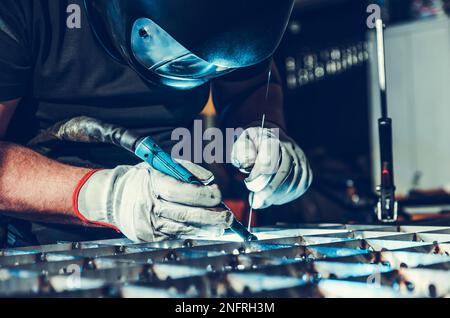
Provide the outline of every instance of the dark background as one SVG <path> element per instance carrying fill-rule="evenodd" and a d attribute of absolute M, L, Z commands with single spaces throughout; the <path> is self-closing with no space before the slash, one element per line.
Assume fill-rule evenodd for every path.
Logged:
<path fill-rule="evenodd" d="M 372 4 L 380 5 L 383 21 L 387 27 L 417 19 L 426 19 L 430 8 L 436 3 L 431 0 L 320 0 L 297 0 L 289 27 L 275 58 L 284 79 L 285 107 L 289 133 L 305 151 L 311 163 L 314 173 L 314 182 L 309 192 L 298 200 L 283 207 L 274 207 L 260 213 L 258 221 L 262 224 L 313 222 L 375 222 L 374 207 L 377 201 L 372 179 L 371 144 L 371 119 L 376 122 L 377 118 L 370 118 L 369 91 L 369 52 L 367 40 L 368 29 L 367 19 L 371 13 L 367 13 L 367 5 Z M 444 9 L 449 15 L 450 1 L 444 0 Z M 330 63 L 333 69 L 327 69 Z"/>
<path fill-rule="evenodd" d="M 367 157 L 369 150 L 369 139 L 367 81 L 367 65 L 365 62 L 316 81 L 294 89 L 289 89 L 285 82 L 285 91 L 287 118 L 290 132 L 307 152 L 322 148 L 335 158 L 351 163 Z M 322 51 L 334 48 L 342 50 L 365 41 L 366 27 L 366 6 L 364 1 L 330 0 L 332 1 L 314 1 L 318 4 L 312 5 L 312 1 L 300 2 L 297 6 L 292 18 L 291 27 L 288 31 L 276 57 L 277 64 L 280 68 L 286 81 L 286 58 L 293 57 L 300 62 L 305 55 L 310 54 L 320 55 Z M 293 23 L 300 25 L 301 30 L 297 33 L 291 30 Z M 366 165 L 364 173 L 368 173 Z"/>
<path fill-rule="evenodd" d="M 364 46 L 366 35 L 367 3 L 363 1 L 345 0 L 329 0 L 327 1 L 298 1 L 295 8 L 288 30 L 275 58 L 284 81 L 286 115 L 289 133 L 306 152 L 314 170 L 315 180 L 310 191 L 298 201 L 283 207 L 275 207 L 260 214 L 258 220 L 263 224 L 273 224 L 279 222 L 342 222 L 354 219 L 366 218 L 370 214 L 350 211 L 345 205 L 347 190 L 343 185 L 351 178 L 359 181 L 362 186 L 370 192 L 371 177 L 370 172 L 370 141 L 367 51 Z M 331 57 L 332 50 L 339 51 L 338 61 L 343 60 L 348 51 L 356 55 L 366 54 L 363 60 L 326 74 L 304 83 L 288 84 L 288 76 L 299 77 L 301 70 L 307 68 L 307 58 L 313 56 L 314 62 L 313 73 L 319 64 L 325 68 L 327 61 L 337 57 Z M 289 69 L 289 62 L 295 61 L 295 71 Z M 330 199 L 331 192 L 339 198 L 339 200 Z M 331 181 L 332 187 L 324 186 Z"/>

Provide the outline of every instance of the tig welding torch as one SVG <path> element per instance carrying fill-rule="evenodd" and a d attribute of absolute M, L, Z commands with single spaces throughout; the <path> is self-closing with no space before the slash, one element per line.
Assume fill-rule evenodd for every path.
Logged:
<path fill-rule="evenodd" d="M 134 131 L 115 125 L 103 122 L 99 120 L 88 117 L 78 117 L 67 121 L 58 123 L 46 130 L 31 141 L 29 145 L 37 145 L 56 140 L 89 143 L 106 143 L 115 145 L 131 152 L 155 169 L 164 174 L 172 177 L 180 181 L 196 185 L 208 185 L 212 180 L 202 182 L 197 178 L 188 170 L 178 163 L 166 152 L 159 146 L 153 138 L 149 137 L 144 137 Z M 252 241 L 257 240 L 257 237 L 251 233 L 234 217 L 231 229 L 245 241 Z M 232 212 L 226 204 L 222 202 L 222 204 L 228 211 Z"/>

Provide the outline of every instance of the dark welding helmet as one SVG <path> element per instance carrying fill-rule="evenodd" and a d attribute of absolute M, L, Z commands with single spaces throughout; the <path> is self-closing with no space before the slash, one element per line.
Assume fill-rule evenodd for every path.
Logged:
<path fill-rule="evenodd" d="M 145 79 L 151 82 L 181 89 L 190 89 L 201 85 L 212 79 L 237 69 L 257 64 L 271 57 L 278 46 L 286 28 L 295 0 L 85 0 L 86 9 L 94 32 L 102 45 L 113 58 L 130 66 Z"/>

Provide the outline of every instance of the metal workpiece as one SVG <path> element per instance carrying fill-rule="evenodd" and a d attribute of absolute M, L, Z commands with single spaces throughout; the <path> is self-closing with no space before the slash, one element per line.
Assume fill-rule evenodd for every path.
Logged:
<path fill-rule="evenodd" d="M 181 298 L 200 297 L 444 297 L 450 294 L 450 227 L 380 225 L 300 224 L 296 225 L 253 229 L 259 240 L 245 242 L 235 233 L 229 232 L 219 238 L 196 238 L 149 243 L 134 243 L 127 239 L 119 239 L 90 242 L 68 242 L 59 244 L 0 250 L 0 297 L 167 297 Z"/>
<path fill-rule="evenodd" d="M 445 297 L 448 293 L 450 289 L 450 276 L 448 272 L 444 270 L 433 270 L 421 268 L 419 269 L 399 268 L 401 269 L 381 272 L 377 275 L 373 275 L 354 277 L 349 279 L 362 282 L 371 279 L 376 285 L 392 288 L 403 292 L 415 297 L 428 297 L 432 298 L 441 297 Z"/>

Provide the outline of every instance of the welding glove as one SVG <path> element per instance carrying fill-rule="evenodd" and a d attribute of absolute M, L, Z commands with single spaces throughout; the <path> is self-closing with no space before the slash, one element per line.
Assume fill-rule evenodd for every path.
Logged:
<path fill-rule="evenodd" d="M 246 129 L 234 144 L 231 155 L 231 159 L 234 166 L 244 173 L 249 174 L 245 181 L 246 186 L 250 191 L 250 203 L 254 209 L 263 209 L 275 205 L 281 205 L 292 201 L 298 198 L 307 191 L 312 181 L 312 172 L 306 157 L 300 147 L 280 129 L 273 125 L 266 124 L 272 126 L 267 128 L 255 127 Z"/>
<path fill-rule="evenodd" d="M 233 220 L 233 213 L 224 209 L 215 208 L 222 202 L 221 193 L 217 185 L 198 186 L 181 182 L 152 168 L 146 162 L 135 166 L 120 166 L 111 170 L 94 171 L 83 178 L 74 194 L 74 210 L 83 221 L 116 229 L 123 233 L 129 240 L 149 242 L 172 238 L 180 238 L 196 236 L 217 236 L 222 235 L 225 229 L 229 228 Z M 202 167 L 186 161 L 178 161 L 201 181 L 214 179 L 212 173 Z"/>

